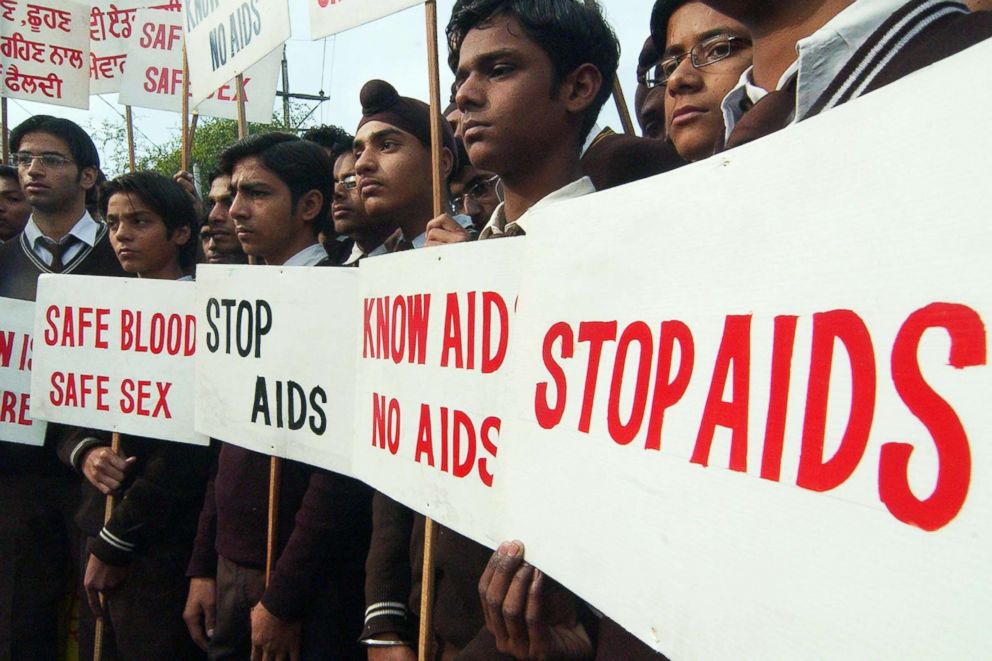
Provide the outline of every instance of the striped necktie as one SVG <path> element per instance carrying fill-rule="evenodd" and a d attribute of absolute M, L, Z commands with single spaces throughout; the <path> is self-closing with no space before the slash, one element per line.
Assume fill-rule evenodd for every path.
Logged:
<path fill-rule="evenodd" d="M 68 234 L 59 241 L 55 241 L 48 237 L 42 236 L 39 240 L 52 255 L 52 261 L 49 267 L 52 272 L 61 273 L 64 269 L 63 256 L 69 248 L 79 242 L 79 239 L 73 235 Z"/>

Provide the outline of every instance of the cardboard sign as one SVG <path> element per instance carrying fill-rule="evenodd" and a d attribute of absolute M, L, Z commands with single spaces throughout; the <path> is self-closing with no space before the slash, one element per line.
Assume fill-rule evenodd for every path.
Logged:
<path fill-rule="evenodd" d="M 312 41 L 318 39 L 351 29 L 416 5 L 423 4 L 423 0 L 377 0 L 358 2 L 339 0 L 308 0 L 310 21 L 310 32 Z"/>
<path fill-rule="evenodd" d="M 146 108 L 178 112 L 182 111 L 182 39 L 182 15 L 176 12 L 148 9 L 138 11 L 135 21 L 135 28 L 129 41 L 128 62 L 121 86 L 120 103 Z M 282 54 L 276 49 L 244 74 L 245 94 L 245 110 L 248 121 L 268 123 L 271 119 Z M 195 108 L 201 115 L 237 119 L 237 89 L 233 80 L 222 86 Z"/>
<path fill-rule="evenodd" d="M 519 278 L 519 241 L 510 240 L 437 249 L 410 251 L 361 262 L 361 342 L 357 345 L 356 475 L 380 491 L 458 531 L 495 546 L 499 541 L 496 456 L 511 387 L 509 344 Z"/>
<path fill-rule="evenodd" d="M 196 304 L 201 351 L 196 364 L 197 411 L 195 428 L 202 433 L 251 450 L 320 466 L 347 475 L 352 475 L 352 453 L 355 356 L 348 349 L 356 343 L 357 330 L 353 317 L 340 311 L 353 310 L 358 291 L 358 271 L 354 269 L 201 265 L 198 269 Z"/>
<path fill-rule="evenodd" d="M 191 282 L 48 274 L 39 277 L 32 377 L 32 400 L 36 417 L 55 422 L 201 445 L 209 439 L 193 432 L 194 383 L 194 363 L 196 352 L 196 320 L 193 310 L 195 291 Z"/>
<path fill-rule="evenodd" d="M 49 0 L 34 2 L 23 0 L 1 0 L 0 5 L 0 72 L 3 96 L 65 106 L 88 109 L 89 72 L 86 63 L 90 60 L 89 5 L 73 0 Z"/>
<path fill-rule="evenodd" d="M 136 13 L 139 8 L 152 6 L 157 9 L 166 9 L 181 13 L 182 5 L 181 0 L 172 0 L 160 3 L 153 0 L 117 0 L 93 5 L 90 14 L 90 95 L 119 92 L 127 58 L 128 42 L 131 35 Z"/>
<path fill-rule="evenodd" d="M 660 177 L 550 207 L 529 227 L 513 352 L 520 369 L 517 406 L 501 435 L 500 475 L 511 537 L 524 540 L 528 559 L 670 658 L 807 658 L 977 658 L 989 652 L 992 639 L 984 609 L 992 576 L 992 430 L 988 327 L 992 319 L 988 167 L 992 137 L 980 130 L 992 102 L 991 41 L 901 82 L 755 143 Z M 928 116 L 955 119 L 920 123 L 916 100 L 928 98 Z"/>
<path fill-rule="evenodd" d="M 47 423 L 41 420 L 34 420 L 31 415 L 30 387 L 31 383 L 32 341 L 34 330 L 34 302 L 5 298 L 0 298 L 0 442 L 9 442 L 40 446 L 44 444 Z"/>
<path fill-rule="evenodd" d="M 184 23 L 190 79 L 191 104 L 197 105 L 222 86 L 278 48 L 291 36 L 288 0 L 223 0 L 214 0 L 210 2 L 187 2 L 184 8 Z"/>

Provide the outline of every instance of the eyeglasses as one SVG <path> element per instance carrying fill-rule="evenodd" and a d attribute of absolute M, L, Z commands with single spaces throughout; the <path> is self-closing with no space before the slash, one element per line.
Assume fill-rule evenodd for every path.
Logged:
<path fill-rule="evenodd" d="M 358 186 L 358 179 L 356 174 L 350 174 L 345 176 L 336 182 L 335 181 L 335 186 L 339 185 L 343 186 L 345 190 L 355 190 Z"/>
<path fill-rule="evenodd" d="M 689 52 L 663 59 L 655 66 L 653 73 L 646 75 L 645 83 L 648 88 L 667 85 L 668 81 L 684 60 L 688 58 L 694 68 L 700 69 L 725 60 L 742 51 L 751 48 L 751 42 L 748 38 L 720 35 L 695 45 Z"/>
<path fill-rule="evenodd" d="M 26 152 L 18 152 L 11 155 L 10 160 L 12 165 L 16 167 L 30 167 L 35 160 L 40 160 L 44 167 L 48 168 L 57 169 L 64 167 L 72 163 L 72 160 L 57 154 L 41 154 L 37 155 Z"/>
<path fill-rule="evenodd" d="M 456 209 L 464 209 L 465 198 L 469 197 L 477 201 L 487 196 L 498 186 L 500 179 L 498 175 L 493 176 L 479 181 L 472 186 L 461 195 L 454 198 L 453 203 Z M 501 197 L 497 188 L 497 198 Z"/>

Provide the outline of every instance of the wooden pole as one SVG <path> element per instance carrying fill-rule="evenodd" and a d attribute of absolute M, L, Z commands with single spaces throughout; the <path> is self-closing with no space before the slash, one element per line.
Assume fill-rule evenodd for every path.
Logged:
<path fill-rule="evenodd" d="M 181 105 L 182 122 L 181 133 L 181 162 L 180 169 L 184 171 L 189 171 L 189 72 L 186 48 L 184 43 L 182 51 L 182 68 Z"/>
<path fill-rule="evenodd" d="M 195 134 L 198 122 L 199 114 L 195 109 L 191 114 L 191 118 L 188 135 L 186 161 L 192 166 L 192 151 L 194 143 Z"/>
<path fill-rule="evenodd" d="M 437 12 L 435 0 L 427 0 L 425 4 L 429 83 L 433 196 L 433 210 L 435 217 L 443 213 L 444 195 L 443 188 L 444 182 L 441 176 L 442 131 L 440 123 L 441 119 L 440 91 L 437 38 Z M 436 526 L 430 517 L 425 517 L 420 613 L 420 635 L 418 643 L 418 659 L 428 660 L 433 658 L 433 614 L 435 583 L 434 578 L 434 544 L 437 532 Z"/>
<path fill-rule="evenodd" d="M 238 138 L 243 140 L 248 134 L 248 130 L 245 111 L 245 103 L 244 99 L 245 95 L 243 74 L 239 73 L 236 77 L 237 103 L 237 112 Z"/>
<path fill-rule="evenodd" d="M 625 134 L 631 135 L 635 135 L 634 128 L 622 88 L 619 79 L 615 77 L 613 88 L 613 96 L 621 122 Z"/>
<path fill-rule="evenodd" d="M 267 542 L 265 576 L 265 585 L 269 584 L 277 553 L 279 521 L 280 488 L 281 484 L 281 460 L 277 457 L 270 457 L 270 466 L 269 495 L 267 533 Z"/>
<path fill-rule="evenodd" d="M 130 105 L 125 105 L 126 134 L 128 155 L 129 169 L 132 174 L 136 171 L 136 167 L 135 148 L 133 130 L 133 120 L 132 109 Z"/>
<path fill-rule="evenodd" d="M 97 619 L 95 623 L 93 657 L 94 661 L 102 661 L 103 653 L 103 636 L 104 632 L 103 619 L 103 615 Z M 115 498 L 111 495 L 107 495 L 105 501 L 104 524 L 108 522 L 112 515 L 113 509 L 115 505 Z M 113 432 L 111 448 L 115 454 L 119 454 L 120 450 L 120 436 L 118 432 Z M 100 599 L 102 606 L 104 601 L 101 594 Z"/>
<path fill-rule="evenodd" d="M 9 164 L 9 146 L 8 123 L 7 98 L 3 96 L 0 100 L 0 133 L 2 133 L 2 161 L 5 165 Z"/>

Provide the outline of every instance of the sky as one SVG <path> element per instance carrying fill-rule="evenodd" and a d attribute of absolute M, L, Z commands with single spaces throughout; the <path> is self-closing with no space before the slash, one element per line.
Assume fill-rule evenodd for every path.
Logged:
<path fill-rule="evenodd" d="M 316 94 L 322 91 L 331 99 L 319 105 L 311 117 L 321 124 L 335 124 L 353 132 L 361 116 L 358 94 L 364 82 L 377 77 L 391 82 L 401 94 L 429 101 L 425 11 L 423 6 L 416 6 L 380 20 L 325 39 L 310 41 L 306 0 L 288 0 L 293 31 L 287 46 L 290 92 Z M 629 106 L 633 98 L 637 55 L 648 33 L 649 18 L 653 0 L 601 0 L 605 15 L 615 31 L 622 47 L 619 75 Z M 117 105 L 117 94 L 90 97 L 90 110 L 80 110 L 10 99 L 8 103 L 8 122 L 12 128 L 32 114 L 51 114 L 68 118 L 89 129 L 95 129 L 104 120 L 122 117 L 124 107 Z M 160 144 L 178 135 L 182 117 L 177 113 L 133 108 L 133 117 L 138 138 Z M 437 0 L 441 103 L 446 105 L 453 77 L 446 64 L 447 50 L 443 33 L 455 0 Z M 618 114 L 611 99 L 604 108 L 598 124 L 622 130 Z M 102 146 L 98 144 L 103 162 L 109 163 Z M 278 96 L 273 107 L 282 108 Z M 315 102 L 304 102 L 311 109 Z"/>

